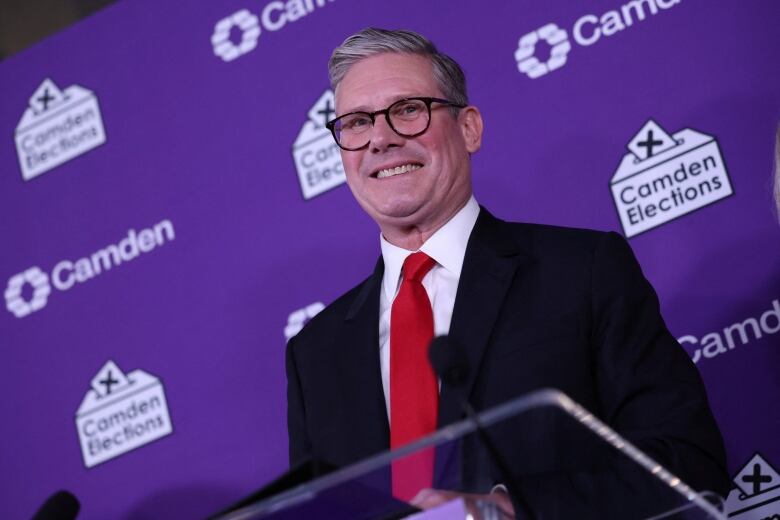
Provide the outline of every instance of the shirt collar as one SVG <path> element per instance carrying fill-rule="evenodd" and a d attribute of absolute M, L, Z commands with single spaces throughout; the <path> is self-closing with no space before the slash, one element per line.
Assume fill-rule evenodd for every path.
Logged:
<path fill-rule="evenodd" d="M 420 250 L 435 260 L 438 264 L 458 278 L 460 277 L 468 240 L 475 224 L 479 213 L 479 205 L 472 195 L 465 205 L 446 223 L 439 229 L 421 246 Z M 413 252 L 391 244 L 380 235 L 380 243 L 384 264 L 383 289 L 388 301 L 392 301 L 396 293 L 401 270 L 406 257 Z"/>

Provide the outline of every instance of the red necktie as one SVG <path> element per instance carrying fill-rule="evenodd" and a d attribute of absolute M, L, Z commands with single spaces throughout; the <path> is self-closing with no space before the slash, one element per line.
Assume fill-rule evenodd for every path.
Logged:
<path fill-rule="evenodd" d="M 424 253 L 418 252 L 408 256 L 404 262 L 400 289 L 392 305 L 391 314 L 390 351 L 391 448 L 396 449 L 435 431 L 438 411 L 438 382 L 428 360 L 428 347 L 433 337 L 433 315 L 430 301 L 421 281 L 436 262 Z M 428 449 L 392 462 L 392 495 L 401 500 L 409 501 L 423 488 L 431 487 L 433 482 L 434 450 Z"/>

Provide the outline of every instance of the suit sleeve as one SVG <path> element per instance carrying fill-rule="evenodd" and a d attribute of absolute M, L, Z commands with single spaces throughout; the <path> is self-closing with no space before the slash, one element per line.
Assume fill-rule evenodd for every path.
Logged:
<path fill-rule="evenodd" d="M 592 333 L 597 355 L 597 378 L 604 420 L 641 449 L 669 468 L 695 489 L 715 491 L 726 496 L 729 486 L 723 442 L 708 403 L 702 380 L 696 367 L 666 327 L 661 315 L 656 293 L 645 278 L 630 248 L 624 239 L 615 233 L 605 234 L 594 255 L 592 284 L 594 323 Z"/>
<path fill-rule="evenodd" d="M 591 272 L 591 342 L 601 419 L 639 448 L 696 490 L 711 490 L 725 496 L 730 488 L 722 439 L 709 407 L 703 384 L 696 367 L 668 330 L 662 318 L 656 293 L 644 276 L 630 248 L 624 239 L 614 232 L 601 237 L 593 253 Z M 638 465 L 615 453 L 610 462 L 599 468 L 521 478 L 520 488 L 540 518 L 587 518 L 622 517 L 629 512 L 656 514 L 676 504 L 668 503 L 675 495 L 639 469 Z"/>
<path fill-rule="evenodd" d="M 289 458 L 290 466 L 294 467 L 310 458 L 311 447 L 306 428 L 305 413 L 302 391 L 294 354 L 294 337 L 288 343 L 286 351 L 287 397 L 287 418 L 288 426 Z"/>

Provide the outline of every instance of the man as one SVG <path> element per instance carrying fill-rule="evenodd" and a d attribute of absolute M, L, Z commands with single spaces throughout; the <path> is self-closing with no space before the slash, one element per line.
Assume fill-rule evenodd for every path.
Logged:
<path fill-rule="evenodd" d="M 292 465 L 312 457 L 341 466 L 401 445 L 461 418 L 455 390 L 437 382 L 425 360 L 428 341 L 434 335 L 447 334 L 464 346 L 472 370 L 464 387 L 475 408 L 483 410 L 542 387 L 558 387 L 696 487 L 724 493 L 728 488 L 722 441 L 710 412 L 698 372 L 663 324 L 656 297 L 624 240 L 616 234 L 502 222 L 478 206 L 472 195 L 470 155 L 480 149 L 483 125 L 479 109 L 468 104 L 464 74 L 457 64 L 422 36 L 410 32 L 366 29 L 348 38 L 331 56 L 329 72 L 336 99 L 336 118 L 329 125 L 340 148 L 348 184 L 359 205 L 379 224 L 382 255 L 373 274 L 314 318 L 287 346 L 289 440 Z M 394 495 L 427 508 L 453 495 L 447 492 L 417 491 L 432 486 L 431 463 L 424 455 L 406 466 L 393 465 L 392 486 Z M 549 505 L 550 489 L 528 482 L 528 502 L 542 510 Z M 499 494 L 491 495 L 502 509 L 511 510 L 513 504 Z M 507 450 L 522 431 L 496 441 Z M 510 460 L 514 470 L 522 477 L 524 460 Z M 489 494 L 490 487 L 471 490 Z"/>

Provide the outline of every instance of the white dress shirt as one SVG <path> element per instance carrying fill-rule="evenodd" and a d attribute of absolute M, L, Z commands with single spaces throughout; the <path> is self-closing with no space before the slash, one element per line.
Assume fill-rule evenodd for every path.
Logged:
<path fill-rule="evenodd" d="M 432 305 L 434 325 L 434 336 L 448 335 L 459 280 L 469 238 L 479 214 L 479 205 L 473 197 L 443 226 L 432 235 L 419 249 L 436 261 L 436 265 L 426 274 L 422 281 Z M 379 310 L 379 339 L 381 374 L 388 419 L 390 419 L 390 341 L 391 307 L 400 287 L 400 275 L 405 258 L 414 252 L 395 246 L 386 241 L 380 234 L 381 249 L 384 263 L 384 271 Z"/>

